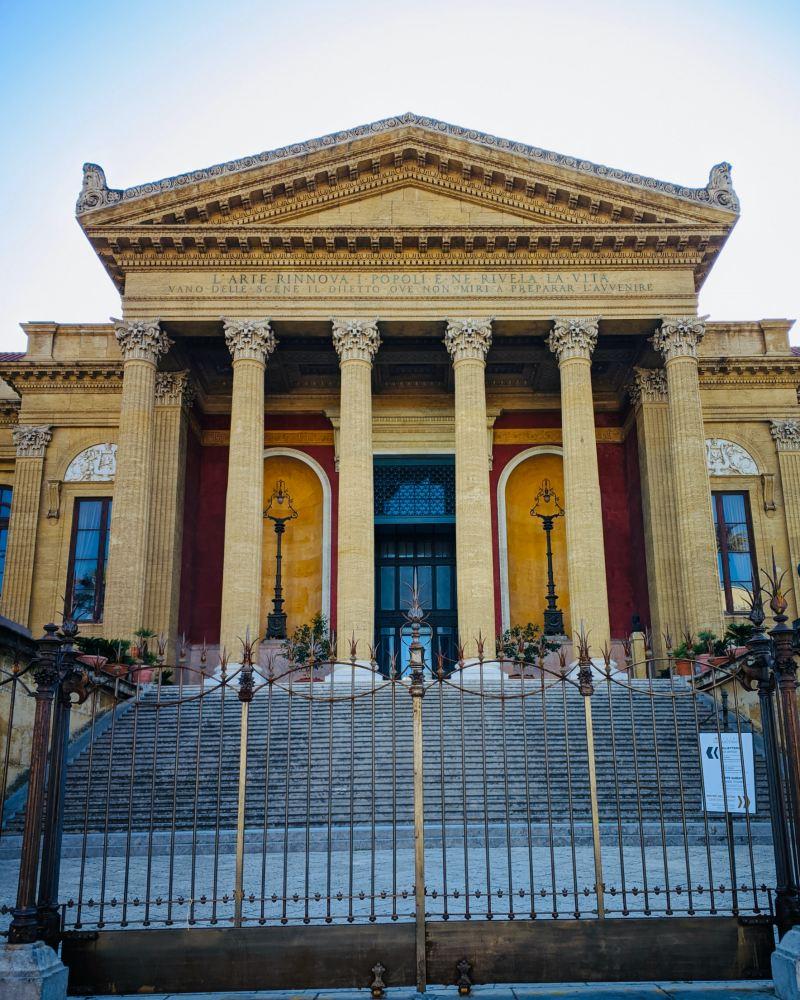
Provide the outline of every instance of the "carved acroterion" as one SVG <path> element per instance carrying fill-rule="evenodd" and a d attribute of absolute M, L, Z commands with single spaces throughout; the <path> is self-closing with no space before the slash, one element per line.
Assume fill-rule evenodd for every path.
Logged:
<path fill-rule="evenodd" d="M 265 363 L 267 359 L 274 351 L 277 345 L 277 340 L 272 330 L 268 319 L 237 319 L 223 318 L 225 341 L 234 362 L 242 360 L 253 360 Z"/>
<path fill-rule="evenodd" d="M 466 318 L 448 320 L 444 343 L 454 363 L 464 360 L 475 360 L 484 361 L 491 345 L 492 339 L 492 318 Z"/>
<path fill-rule="evenodd" d="M 590 359 L 597 343 L 598 335 L 598 319 L 593 316 L 583 318 L 556 318 L 547 342 L 549 348 L 556 356 L 560 364 L 567 360 L 577 358 Z"/>
<path fill-rule="evenodd" d="M 83 166 L 83 177 L 81 191 L 76 204 L 76 213 L 81 213 L 88 210 L 101 207 L 118 202 L 123 196 L 123 191 L 108 188 L 104 171 L 99 165 L 86 162 Z"/>
<path fill-rule="evenodd" d="M 333 344 L 341 362 L 352 360 L 361 360 L 371 363 L 376 355 L 381 342 L 376 320 L 352 319 L 332 319 L 332 334 Z"/>

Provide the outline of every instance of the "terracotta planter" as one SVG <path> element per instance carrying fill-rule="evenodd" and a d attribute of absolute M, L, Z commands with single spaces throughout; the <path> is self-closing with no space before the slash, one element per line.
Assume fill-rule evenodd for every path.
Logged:
<path fill-rule="evenodd" d="M 675 659 L 675 674 L 678 676 L 693 676 L 693 666 L 695 661 L 690 659 Z"/>

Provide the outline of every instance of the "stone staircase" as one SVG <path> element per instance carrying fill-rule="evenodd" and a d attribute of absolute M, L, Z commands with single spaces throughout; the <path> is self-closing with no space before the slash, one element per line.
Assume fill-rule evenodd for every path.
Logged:
<path fill-rule="evenodd" d="M 405 685 L 355 688 L 353 698 L 327 702 L 328 684 L 296 685 L 291 695 L 278 686 L 259 690 L 249 708 L 246 828 L 408 828 L 413 821 L 411 699 Z M 498 682 L 485 683 L 483 696 L 445 684 L 431 688 L 423 702 L 426 824 L 441 829 L 443 811 L 447 828 L 531 826 L 543 830 L 589 824 L 591 816 L 583 697 L 569 684 L 557 683 L 543 695 L 537 681 L 525 682 L 526 698 L 519 699 L 520 682 L 508 680 L 501 689 Z M 161 830 L 229 830 L 237 824 L 241 707 L 234 689 L 205 691 L 184 687 L 180 706 L 178 688 L 162 688 L 159 708 L 154 690 L 144 690 L 138 702 L 124 702 L 69 764 L 64 823 L 65 833 Z M 631 682 L 630 688 L 599 682 L 592 702 L 600 817 L 605 828 L 624 827 L 631 835 L 644 824 L 651 833 L 665 824 L 674 830 L 684 816 L 699 837 L 704 823 L 697 730 L 717 732 L 711 699 L 693 695 L 684 682 L 663 680 Z M 767 819 L 766 783 L 760 741 L 756 736 L 757 822 Z M 19 813 L 6 819 L 6 830 L 18 833 L 23 819 Z M 337 696 L 349 694 L 349 685 L 335 685 Z"/>

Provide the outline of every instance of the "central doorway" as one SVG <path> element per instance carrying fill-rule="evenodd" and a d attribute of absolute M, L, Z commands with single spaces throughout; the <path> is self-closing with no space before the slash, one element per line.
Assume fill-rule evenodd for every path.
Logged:
<path fill-rule="evenodd" d="M 449 670 L 457 656 L 457 623 L 455 532 L 455 472 L 452 456 L 392 457 L 375 460 L 375 594 L 377 661 L 382 672 L 388 675 L 393 664 L 399 674 L 407 673 L 411 632 L 405 616 L 410 604 L 415 577 L 426 619 L 420 637 L 424 645 L 427 666 L 435 668 L 438 651 L 446 657 L 445 668 Z"/>

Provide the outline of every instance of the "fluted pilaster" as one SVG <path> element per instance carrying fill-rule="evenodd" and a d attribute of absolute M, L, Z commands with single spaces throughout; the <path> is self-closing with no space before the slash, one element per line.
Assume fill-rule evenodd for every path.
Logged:
<path fill-rule="evenodd" d="M 635 368 L 628 390 L 635 412 L 644 524 L 649 603 L 654 646 L 657 656 L 667 655 L 664 634 L 668 632 L 678 642 L 685 618 L 682 602 L 682 582 L 680 572 L 675 501 L 673 485 L 666 372 L 662 369 Z"/>
<path fill-rule="evenodd" d="M 455 397 L 456 548 L 458 625 L 460 640 L 468 657 L 476 656 L 478 636 L 483 638 L 485 657 L 494 657 L 495 620 L 490 498 L 485 379 L 485 360 L 491 344 L 491 319 L 454 319 L 448 322 L 444 342 L 453 362 Z"/>
<path fill-rule="evenodd" d="M 598 321 L 593 318 L 556 319 L 547 344 L 557 357 L 560 371 L 565 507 L 570 605 L 570 624 L 573 636 L 583 624 L 588 633 L 593 650 L 599 651 L 610 638 L 610 631 L 603 529 L 591 377 L 591 358 L 598 338 Z"/>
<path fill-rule="evenodd" d="M 157 320 L 115 320 L 115 334 L 123 355 L 124 365 L 123 385 L 120 409 L 116 475 L 114 489 L 103 620 L 105 636 L 109 638 L 129 638 L 135 630 L 144 626 L 148 532 L 153 484 L 152 472 L 156 367 L 159 358 L 168 351 L 172 343 Z"/>
<path fill-rule="evenodd" d="M 350 638 L 355 635 L 360 657 L 366 657 L 368 648 L 374 641 L 374 531 L 371 366 L 381 342 L 376 320 L 334 319 L 332 329 L 333 344 L 339 356 L 341 377 L 340 400 L 337 618 L 338 654 L 343 658 L 349 654 Z"/>
<path fill-rule="evenodd" d="M 797 567 L 800 562 L 800 420 L 791 419 L 787 420 L 771 420 L 770 429 L 777 449 L 782 491 L 783 495 L 792 571 L 790 575 L 794 577 Z M 796 586 L 793 595 L 796 609 L 800 609 L 800 599 Z"/>
<path fill-rule="evenodd" d="M 155 387 L 153 479 L 148 539 L 147 570 L 148 574 L 144 618 L 147 627 L 167 637 L 172 644 L 178 634 L 178 615 L 180 588 L 188 414 L 195 392 L 187 371 L 157 373 Z"/>
<path fill-rule="evenodd" d="M 697 348 L 705 333 L 704 321 L 696 317 L 665 318 L 652 339 L 653 346 L 664 356 L 667 384 L 670 445 L 672 458 L 672 478 L 678 539 L 679 567 L 686 621 L 683 625 L 693 630 L 708 629 L 721 632 L 722 606 L 706 459 L 705 436 L 699 386 Z"/>
<path fill-rule="evenodd" d="M 267 319 L 252 320 L 224 319 L 225 339 L 233 362 L 233 383 L 226 509 L 221 626 L 221 641 L 233 661 L 241 656 L 241 642 L 249 628 L 252 640 L 261 633 L 261 575 L 263 519 L 264 387 L 266 362 L 278 344 Z"/>
<path fill-rule="evenodd" d="M 45 451 L 52 437 L 50 425 L 21 425 L 12 432 L 12 439 L 16 449 L 15 475 L 7 544 L 4 578 L 2 584 L 2 615 L 26 627 L 30 626 L 30 609 Z"/>

